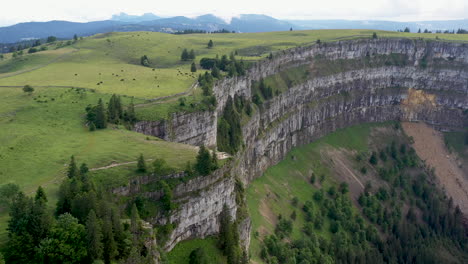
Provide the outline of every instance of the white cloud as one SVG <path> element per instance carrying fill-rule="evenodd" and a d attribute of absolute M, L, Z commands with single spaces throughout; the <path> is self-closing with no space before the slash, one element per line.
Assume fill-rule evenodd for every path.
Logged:
<path fill-rule="evenodd" d="M 233 16 L 244 13 L 253 13 L 270 15 L 278 18 L 321 19 L 372 19 L 405 21 L 428 20 L 455 19 L 468 18 L 468 0 L 462 0 L 335 0 L 291 0 L 287 1 L 245 0 L 239 0 L 228 2 L 217 0 L 178 1 L 136 0 L 82 0 L 78 1 L 48 0 L 35 1 L 31 0 L 25 1 L 5 1 L 0 10 L 0 24 L 6 25 L 19 22 L 32 21 L 64 20 L 79 21 L 88 21 L 108 19 L 113 14 L 124 12 L 132 14 L 141 14 L 149 12 L 164 16 L 179 15 L 194 16 L 209 13 L 228 19 Z"/>

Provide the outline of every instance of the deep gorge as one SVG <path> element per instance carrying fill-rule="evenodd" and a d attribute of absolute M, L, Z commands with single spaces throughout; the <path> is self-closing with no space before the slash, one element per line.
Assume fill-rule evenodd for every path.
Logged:
<path fill-rule="evenodd" d="M 264 102 L 242 127 L 244 146 L 225 166 L 209 176 L 196 178 L 177 186 L 174 191 L 174 198 L 181 206 L 167 217 L 156 217 L 150 222 L 157 224 L 174 223 L 175 227 L 166 244 L 161 246 L 167 251 L 172 249 L 178 242 L 186 239 L 204 237 L 217 233 L 219 229 L 218 219 L 224 203 L 229 207 L 232 217 L 236 216 L 237 209 L 235 184 L 237 179 L 246 184 L 258 177 L 269 167 L 281 161 L 293 147 L 308 143 L 338 129 L 365 122 L 380 122 L 394 120 L 427 122 L 440 129 L 460 129 L 468 126 L 468 44 L 410 39 L 362 39 L 319 44 L 277 52 L 273 58 L 256 63 L 244 76 L 222 79 L 215 84 L 214 91 L 217 101 L 216 110 L 211 112 L 183 113 L 174 113 L 171 119 L 160 122 L 141 121 L 136 124 L 135 130 L 142 133 L 160 137 L 166 140 L 197 145 L 216 146 L 217 121 L 222 112 L 229 97 L 242 96 L 250 100 L 252 96 L 251 86 L 253 82 L 291 68 L 306 65 L 314 69 L 306 80 Z M 384 63 L 376 62 L 360 68 L 346 67 L 346 61 L 365 58 L 369 62 L 399 53 L 398 63 Z M 248 248 L 250 227 L 248 217 L 242 216 L 240 228 L 242 245 Z M 336 70 L 320 75 L 320 64 L 343 65 Z"/>

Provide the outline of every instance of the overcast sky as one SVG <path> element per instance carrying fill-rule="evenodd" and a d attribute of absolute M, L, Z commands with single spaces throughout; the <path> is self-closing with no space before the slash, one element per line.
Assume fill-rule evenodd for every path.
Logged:
<path fill-rule="evenodd" d="M 193 0 L 189 1 L 159 0 L 27 0 L 23 1 L 13 0 L 4 0 L 0 7 L 0 26 L 10 25 L 20 22 L 57 20 L 66 20 L 82 22 L 109 19 L 111 15 L 123 12 L 138 15 L 149 12 L 162 16 L 172 16 L 176 15 L 195 16 L 208 13 L 227 18 L 240 14 L 247 14 L 252 13 L 269 15 L 277 18 L 300 19 L 346 19 L 367 20 L 371 19 L 403 21 L 468 19 L 468 0 L 288 0 L 284 1 L 272 0 Z"/>

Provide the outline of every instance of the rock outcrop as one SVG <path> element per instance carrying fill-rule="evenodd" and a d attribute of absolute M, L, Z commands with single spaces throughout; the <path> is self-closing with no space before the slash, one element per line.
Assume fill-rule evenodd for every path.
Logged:
<path fill-rule="evenodd" d="M 140 121 L 135 124 L 134 131 L 141 133 L 158 137 L 165 140 L 199 146 L 202 145 L 213 147 L 216 145 L 216 115 L 212 112 L 208 111 L 204 112 L 184 113 L 174 113 L 169 120 L 151 121 Z"/>
<path fill-rule="evenodd" d="M 355 68 L 334 74 L 312 75 L 305 81 L 263 103 L 242 128 L 245 147 L 235 155 L 233 164 L 208 177 L 194 179 L 177 187 L 174 192 L 180 207 L 170 217 L 154 219 L 153 223 L 163 224 L 167 222 L 175 223 L 176 227 L 165 247 L 168 251 L 178 242 L 185 239 L 205 236 L 217 233 L 219 228 L 218 217 L 225 202 L 231 210 L 232 216 L 236 216 L 235 187 L 234 175 L 246 183 L 261 175 L 267 168 L 282 160 L 293 147 L 311 142 L 337 129 L 360 123 L 396 120 L 423 121 L 443 128 L 462 128 L 468 126 L 468 44 L 404 39 L 367 39 L 346 41 L 301 47 L 277 53 L 273 59 L 260 62 L 253 66 L 245 76 L 224 79 L 216 83 L 214 90 L 218 105 L 215 112 L 176 114 L 174 119 L 162 123 L 140 122 L 135 130 L 170 140 L 198 145 L 216 145 L 216 132 L 217 118 L 222 112 L 228 97 L 238 95 L 251 99 L 251 82 L 303 64 L 320 67 L 318 62 L 334 61 L 344 65 L 347 61 L 362 58 L 371 61 L 382 56 L 402 55 L 405 59 L 403 65 L 374 65 L 370 67 Z M 248 248 L 250 224 L 242 221 L 240 234 Z"/>

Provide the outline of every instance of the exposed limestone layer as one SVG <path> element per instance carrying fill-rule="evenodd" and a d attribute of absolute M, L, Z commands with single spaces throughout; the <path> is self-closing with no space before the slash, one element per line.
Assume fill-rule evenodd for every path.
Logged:
<path fill-rule="evenodd" d="M 210 177 L 199 177 L 176 187 L 175 196 L 180 205 L 169 217 L 157 217 L 151 222 L 163 224 L 169 221 L 177 225 L 165 247 L 168 251 L 180 240 L 216 234 L 219 229 L 219 216 L 223 203 L 227 204 L 234 217 L 236 210 L 233 176 L 238 176 L 245 184 L 261 175 L 267 168 L 282 160 L 293 147 L 308 143 L 337 129 L 360 123 L 394 120 L 424 121 L 441 127 L 466 127 L 468 123 L 466 112 L 468 108 L 468 44 L 399 39 L 346 41 L 298 48 L 276 54 L 274 59 L 258 63 L 242 77 L 221 80 L 213 87 L 218 104 L 215 112 L 181 114 L 167 125 L 140 123 L 136 131 L 158 136 L 159 131 L 165 131 L 160 137 L 170 140 L 194 144 L 215 145 L 217 117 L 221 112 L 229 96 L 242 95 L 251 98 L 251 82 L 291 67 L 312 63 L 318 55 L 322 60 L 353 59 L 365 56 L 386 55 L 397 53 L 406 55 L 408 62 L 404 67 L 392 66 L 358 69 L 328 76 L 311 76 L 309 80 L 286 91 L 263 104 L 243 127 L 244 149 L 234 157 L 233 167 L 220 170 Z M 240 234 L 246 247 L 249 242 L 250 224 L 243 223 Z"/>
<path fill-rule="evenodd" d="M 170 120 L 152 121 L 140 121 L 135 124 L 134 129 L 137 132 L 158 137 L 165 140 L 199 146 L 203 144 L 207 146 L 216 146 L 216 116 L 213 112 L 205 111 L 207 112 L 183 113 L 174 113 Z"/>

